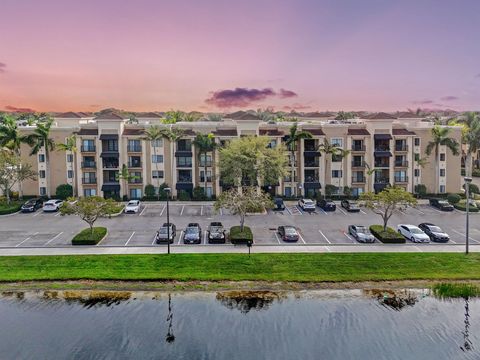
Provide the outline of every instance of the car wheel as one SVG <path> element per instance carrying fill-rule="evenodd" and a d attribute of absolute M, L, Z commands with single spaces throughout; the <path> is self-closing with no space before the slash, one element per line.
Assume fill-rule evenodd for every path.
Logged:
<path fill-rule="evenodd" d="M 416 242 L 415 238 L 412 236 L 410 240 L 413 242 Z"/>

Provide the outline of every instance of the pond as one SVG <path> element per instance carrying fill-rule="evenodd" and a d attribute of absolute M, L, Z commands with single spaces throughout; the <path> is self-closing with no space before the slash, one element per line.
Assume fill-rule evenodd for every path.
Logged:
<path fill-rule="evenodd" d="M 426 290 L 367 291 L 357 290 L 294 292 L 245 292 L 193 293 L 66 291 L 3 292 L 0 297 L 0 359 L 268 359 L 480 359 L 480 301 L 476 299 L 440 300 L 430 296 Z"/>

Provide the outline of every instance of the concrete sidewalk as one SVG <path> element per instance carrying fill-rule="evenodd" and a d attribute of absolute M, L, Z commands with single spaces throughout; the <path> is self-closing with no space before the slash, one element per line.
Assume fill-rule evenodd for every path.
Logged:
<path fill-rule="evenodd" d="M 298 245 L 254 245 L 251 249 L 251 253 L 327 253 L 384 252 L 418 253 L 421 252 L 455 252 L 460 253 L 465 251 L 465 245 L 459 244 L 432 244 L 428 245 L 416 244 L 370 244 L 366 245 L 362 244 L 334 245 Z M 167 246 L 152 246 L 134 247 L 112 246 L 70 246 L 68 247 L 60 247 L 38 248 L 30 247 L 0 248 L 0 256 L 49 255 L 90 255 L 113 254 L 167 254 Z M 248 249 L 246 246 L 222 245 L 185 245 L 177 246 L 173 245 L 170 252 L 175 254 L 196 253 L 248 253 Z M 470 246 L 470 252 L 480 252 L 480 245 L 476 244 Z"/>

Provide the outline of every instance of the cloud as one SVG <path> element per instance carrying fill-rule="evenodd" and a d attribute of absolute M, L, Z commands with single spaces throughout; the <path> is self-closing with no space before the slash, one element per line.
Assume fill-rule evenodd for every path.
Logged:
<path fill-rule="evenodd" d="M 0 63 L 0 73 L 4 73 L 6 72 L 5 68 L 6 70 L 6 64 L 1 62 Z"/>
<path fill-rule="evenodd" d="M 298 94 L 293 91 L 284 89 L 282 87 L 279 92 L 279 97 L 283 99 L 286 98 L 298 97 Z"/>
<path fill-rule="evenodd" d="M 239 107 L 246 107 L 255 102 L 261 101 L 266 99 L 270 97 L 274 97 L 276 93 L 273 89 L 269 88 L 259 89 L 237 88 L 231 90 L 222 90 L 216 91 L 211 93 L 211 97 L 205 100 L 206 103 L 220 108 Z"/>
<path fill-rule="evenodd" d="M 441 98 L 439 98 L 443 101 L 452 101 L 460 99 L 456 96 L 446 96 Z"/>
<path fill-rule="evenodd" d="M 25 112 L 32 113 L 36 111 L 30 108 L 21 108 L 9 105 L 7 105 L 6 107 L 5 105 L 5 110 L 15 112 Z"/>
<path fill-rule="evenodd" d="M 311 106 L 305 104 L 297 103 L 293 103 L 295 104 L 283 106 L 283 109 L 288 111 L 295 110 L 306 110 L 311 108 Z"/>
<path fill-rule="evenodd" d="M 426 100 L 414 101 L 413 100 L 413 104 L 422 105 L 433 104 L 434 102 L 433 100 L 425 99 Z"/>

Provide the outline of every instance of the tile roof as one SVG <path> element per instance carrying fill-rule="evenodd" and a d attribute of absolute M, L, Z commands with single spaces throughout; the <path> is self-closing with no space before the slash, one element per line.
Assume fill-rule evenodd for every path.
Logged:
<path fill-rule="evenodd" d="M 98 129 L 94 128 L 82 128 L 76 133 L 79 135 L 98 135 Z"/>
<path fill-rule="evenodd" d="M 237 129 L 233 128 L 231 129 L 218 129 L 212 132 L 215 136 L 234 136 L 234 137 L 238 136 Z"/>
<path fill-rule="evenodd" d="M 239 111 L 229 114 L 227 114 L 226 117 L 227 118 L 235 120 L 261 120 L 257 115 L 244 111 Z"/>
<path fill-rule="evenodd" d="M 144 135 L 145 131 L 145 129 L 141 128 L 124 128 L 123 135 L 137 136 Z"/>
<path fill-rule="evenodd" d="M 423 118 L 422 116 L 415 114 L 417 113 L 409 112 L 400 112 L 396 115 L 398 119 L 403 118 L 412 118 L 410 119 L 419 118 Z"/>
<path fill-rule="evenodd" d="M 416 135 L 416 133 L 412 131 L 410 131 L 404 128 L 393 128 L 392 130 L 392 134 L 395 135 Z"/>
<path fill-rule="evenodd" d="M 111 113 L 107 113 L 101 114 L 95 117 L 94 120 L 105 120 L 103 119 L 112 120 L 110 119 L 123 120 L 127 118 L 117 113 L 113 113 L 113 112 Z"/>
<path fill-rule="evenodd" d="M 395 119 L 396 119 L 396 117 L 390 114 L 383 112 L 378 112 L 380 113 L 376 113 L 368 115 L 365 117 L 366 119 L 375 120 Z"/>
<path fill-rule="evenodd" d="M 281 131 L 278 129 L 260 129 L 259 132 L 260 135 L 271 136 L 283 136 L 285 135 L 283 131 Z"/>
<path fill-rule="evenodd" d="M 349 128 L 347 134 L 350 135 L 370 135 L 370 134 L 367 129 L 361 128 Z"/>
<path fill-rule="evenodd" d="M 82 113 L 72 112 L 64 112 L 66 113 L 61 113 L 56 115 L 55 117 L 60 118 L 80 118 L 82 117 Z"/>
<path fill-rule="evenodd" d="M 136 116 L 139 118 L 158 118 L 162 117 L 158 114 L 154 112 L 149 112 L 145 113 L 141 113 Z"/>

